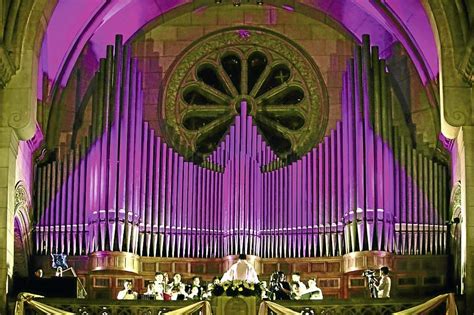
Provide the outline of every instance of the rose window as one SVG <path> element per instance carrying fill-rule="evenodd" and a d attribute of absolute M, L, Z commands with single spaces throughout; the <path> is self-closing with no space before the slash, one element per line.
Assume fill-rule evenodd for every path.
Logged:
<path fill-rule="evenodd" d="M 165 81 L 162 98 L 162 124 L 166 138 L 177 150 L 187 158 L 199 161 L 215 150 L 240 110 L 240 105 L 243 100 L 247 101 L 249 115 L 253 116 L 260 133 L 278 156 L 284 160 L 292 160 L 309 151 L 324 135 L 327 122 L 327 99 L 323 82 L 316 67 L 301 49 L 277 35 L 267 31 L 249 28 L 228 30 L 210 35 L 195 44 L 176 60 Z"/>

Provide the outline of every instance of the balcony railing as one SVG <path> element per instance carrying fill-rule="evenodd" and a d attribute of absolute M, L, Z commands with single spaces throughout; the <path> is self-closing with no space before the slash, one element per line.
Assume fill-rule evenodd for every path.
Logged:
<path fill-rule="evenodd" d="M 134 301 L 71 299 L 46 298 L 40 300 L 42 303 L 67 311 L 75 313 L 79 315 L 96 314 L 103 315 L 125 314 L 130 315 L 153 315 L 164 314 L 169 311 L 175 310 L 194 303 L 196 301 L 164 301 L 134 300 Z M 419 304 L 423 303 L 423 300 L 392 299 L 382 300 L 328 300 L 319 301 L 279 301 L 278 303 L 286 307 L 305 314 L 323 315 L 352 314 L 376 315 L 389 314 L 412 307 Z M 260 300 L 253 298 L 238 297 L 234 298 L 222 297 L 211 299 L 212 310 L 214 315 L 231 315 L 238 309 L 238 314 L 253 315 L 258 311 Z M 41 314 L 25 304 L 25 314 Z M 13 303 L 9 306 L 14 307 Z"/>

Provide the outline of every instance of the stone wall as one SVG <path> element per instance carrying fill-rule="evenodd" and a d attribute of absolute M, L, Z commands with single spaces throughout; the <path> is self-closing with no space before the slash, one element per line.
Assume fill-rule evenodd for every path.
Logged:
<path fill-rule="evenodd" d="M 235 7 L 228 5 L 200 9 L 193 12 L 183 14 L 162 24 L 156 22 L 149 25 L 133 39 L 134 55 L 142 58 L 140 67 L 144 74 L 144 95 L 145 99 L 144 114 L 145 120 L 150 121 L 152 127 L 158 130 L 158 120 L 160 109 L 157 108 L 160 85 L 170 66 L 179 54 L 195 41 L 208 34 L 224 28 L 242 25 L 255 26 L 269 29 L 277 32 L 298 44 L 311 56 L 318 67 L 326 84 L 329 98 L 329 119 L 326 134 L 330 133 L 341 116 L 341 103 L 342 75 L 346 67 L 346 60 L 353 54 L 353 40 L 347 35 L 324 22 L 328 19 L 324 16 L 312 18 L 302 14 L 271 6 L 245 6 Z"/>

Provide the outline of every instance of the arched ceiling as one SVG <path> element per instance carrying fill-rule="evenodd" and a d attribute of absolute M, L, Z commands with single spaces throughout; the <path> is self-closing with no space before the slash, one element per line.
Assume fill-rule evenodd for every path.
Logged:
<path fill-rule="evenodd" d="M 100 0 L 77 1 L 60 0 L 57 5 L 50 21 L 44 38 L 40 56 L 38 85 L 42 84 L 42 75 L 46 74 L 50 80 L 64 86 L 75 63 L 85 44 L 89 41 L 98 57 L 104 57 L 106 45 L 113 43 L 116 34 L 122 34 L 125 41 L 129 39 L 149 22 L 158 20 L 163 22 L 186 12 L 195 11 L 200 12 L 209 6 L 230 4 L 231 0 L 225 0 L 219 5 L 212 0 Z M 439 71 L 436 42 L 426 13 L 419 0 L 308 0 L 294 1 L 266 0 L 263 5 L 272 5 L 306 14 L 320 14 L 321 18 L 336 21 L 358 40 L 365 34 L 369 34 L 373 43 L 379 46 L 382 54 L 390 55 L 390 46 L 397 41 L 402 43 L 413 61 L 424 84 L 436 81 Z M 243 5 L 256 3 L 252 0 L 241 0 Z M 38 98 L 42 99 L 42 89 L 38 88 Z"/>

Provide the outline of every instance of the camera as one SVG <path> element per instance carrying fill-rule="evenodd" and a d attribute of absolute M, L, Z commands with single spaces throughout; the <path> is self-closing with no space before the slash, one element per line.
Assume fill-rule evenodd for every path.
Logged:
<path fill-rule="evenodd" d="M 377 298 L 377 289 L 378 281 L 376 277 L 376 273 L 374 270 L 366 269 L 361 275 L 367 279 L 367 284 L 370 294 L 371 298 Z"/>
<path fill-rule="evenodd" d="M 362 274 L 362 276 L 369 278 L 374 277 L 375 277 L 375 271 L 373 270 L 367 269 L 369 270 L 365 270 Z"/>

